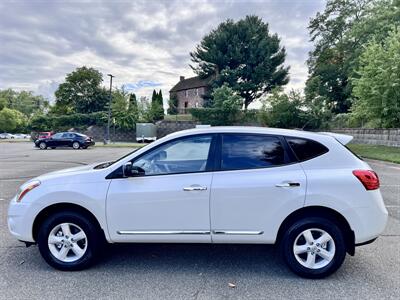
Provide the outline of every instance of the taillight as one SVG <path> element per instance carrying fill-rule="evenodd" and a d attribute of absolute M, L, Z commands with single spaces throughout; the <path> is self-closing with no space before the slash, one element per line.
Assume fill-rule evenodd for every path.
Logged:
<path fill-rule="evenodd" d="M 367 190 L 374 190 L 379 188 L 380 184 L 378 175 L 373 171 L 371 170 L 354 170 L 353 173 L 360 181 L 364 186 Z"/>

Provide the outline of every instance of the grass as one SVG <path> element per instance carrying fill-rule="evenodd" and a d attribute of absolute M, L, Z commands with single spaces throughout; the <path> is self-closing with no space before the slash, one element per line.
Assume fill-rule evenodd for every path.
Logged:
<path fill-rule="evenodd" d="M 179 114 L 177 115 L 166 115 L 164 116 L 164 120 L 169 121 L 192 121 L 193 119 L 192 115 L 190 114 Z"/>
<path fill-rule="evenodd" d="M 32 142 L 32 140 L 30 139 L 0 139 L 0 143 L 11 143 L 26 142 Z"/>
<path fill-rule="evenodd" d="M 400 147 L 394 147 L 378 145 L 356 144 L 350 144 L 346 146 L 348 146 L 351 150 L 357 154 L 362 157 L 379 160 L 391 162 L 400 164 Z"/>
<path fill-rule="evenodd" d="M 132 143 L 126 142 L 122 143 L 112 143 L 104 145 L 104 144 L 99 142 L 95 144 L 95 147 L 105 147 L 125 148 L 140 148 L 148 144 L 145 143 Z"/>

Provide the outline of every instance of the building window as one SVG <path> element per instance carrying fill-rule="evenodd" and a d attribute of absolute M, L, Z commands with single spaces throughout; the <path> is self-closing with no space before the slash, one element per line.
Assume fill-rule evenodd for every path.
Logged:
<path fill-rule="evenodd" d="M 186 98 L 190 95 L 189 94 L 188 92 L 190 91 L 186 90 L 185 91 L 185 96 Z"/>
<path fill-rule="evenodd" d="M 197 97 L 199 94 L 199 89 L 197 87 L 195 91 L 196 95 Z"/>

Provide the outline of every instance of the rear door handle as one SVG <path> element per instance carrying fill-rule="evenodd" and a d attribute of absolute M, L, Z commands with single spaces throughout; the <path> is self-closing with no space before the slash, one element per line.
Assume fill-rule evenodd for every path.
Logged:
<path fill-rule="evenodd" d="M 277 187 L 299 187 L 300 185 L 300 183 L 296 182 L 286 182 L 288 183 L 282 183 L 274 185 Z"/>
<path fill-rule="evenodd" d="M 184 187 L 183 190 L 184 191 L 202 191 L 207 190 L 207 187 L 201 186 L 192 186 L 188 187 Z"/>

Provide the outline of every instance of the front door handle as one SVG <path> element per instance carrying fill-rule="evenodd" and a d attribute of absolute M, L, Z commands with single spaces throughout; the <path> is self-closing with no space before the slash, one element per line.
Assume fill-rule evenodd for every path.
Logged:
<path fill-rule="evenodd" d="M 286 182 L 288 183 L 282 183 L 274 185 L 277 187 L 299 187 L 300 185 L 300 183 L 296 182 Z"/>
<path fill-rule="evenodd" d="M 207 187 L 201 186 L 192 186 L 188 187 L 184 187 L 183 190 L 184 191 L 202 191 L 207 190 Z"/>

